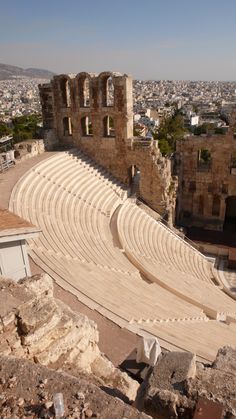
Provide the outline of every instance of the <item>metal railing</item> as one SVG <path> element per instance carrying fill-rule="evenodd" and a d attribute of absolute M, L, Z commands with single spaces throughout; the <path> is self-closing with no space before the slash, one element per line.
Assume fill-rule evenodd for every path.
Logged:
<path fill-rule="evenodd" d="M 15 164 L 13 161 L 0 161 L 0 172 L 5 172 L 3 171 L 7 170 Z"/>

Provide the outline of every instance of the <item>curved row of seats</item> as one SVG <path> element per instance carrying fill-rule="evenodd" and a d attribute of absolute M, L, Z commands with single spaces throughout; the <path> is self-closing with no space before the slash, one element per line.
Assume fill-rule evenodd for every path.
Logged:
<path fill-rule="evenodd" d="M 124 259 L 119 250 L 113 251 L 113 248 L 107 250 L 107 245 L 103 237 L 95 234 L 96 225 L 99 220 L 106 218 L 106 212 L 111 210 L 114 204 L 119 206 L 120 200 L 116 193 L 112 193 L 114 185 L 111 182 L 111 188 L 107 188 L 104 182 L 92 181 L 84 169 L 84 176 L 80 176 L 79 181 L 77 176 L 75 188 L 71 188 L 71 180 L 73 171 L 77 172 L 77 159 L 65 161 L 56 158 L 47 164 L 45 163 L 39 171 L 38 167 L 32 169 L 27 179 L 25 187 L 23 180 L 19 190 L 20 198 L 15 199 L 15 208 L 20 210 L 25 209 L 25 217 L 42 228 L 43 232 L 37 242 L 40 246 L 50 249 L 59 254 L 64 254 L 68 257 L 77 258 L 81 257 L 83 261 L 102 265 L 108 267 L 112 257 L 112 268 L 125 271 L 127 266 L 133 272 L 137 272 L 125 257 Z M 99 209 L 99 194 L 103 201 L 103 212 L 102 217 L 97 217 L 95 213 Z M 63 211 L 64 202 L 67 202 L 67 207 Z M 60 179 L 57 174 L 60 166 Z M 21 202 L 22 197 L 24 200 L 24 208 Z M 75 223 L 78 228 L 73 228 Z M 30 202 L 30 206 L 26 203 Z"/>
<path fill-rule="evenodd" d="M 151 327 L 147 326 L 145 330 L 158 336 L 161 344 L 162 344 L 162 340 L 171 342 L 175 350 L 183 350 L 197 353 L 199 357 L 213 361 L 216 355 L 215 350 L 216 347 L 220 348 L 223 343 L 235 347 L 235 341 L 236 327 L 235 323 L 228 325 L 215 320 L 212 320 L 208 322 L 195 322 L 161 323 L 157 323 Z M 174 349 L 170 345 L 169 350 Z"/>
<path fill-rule="evenodd" d="M 179 323 L 193 324 L 201 322 L 211 324 L 203 309 L 195 304 L 185 301 L 174 293 L 155 283 L 150 284 L 142 279 L 137 268 L 129 260 L 120 248 L 113 244 L 116 242 L 111 232 L 110 223 L 112 214 L 125 202 L 127 195 L 125 187 L 118 183 L 99 166 L 94 164 L 82 154 L 78 152 L 60 152 L 34 167 L 20 179 L 13 190 L 11 198 L 10 209 L 19 215 L 37 225 L 43 230 L 40 236 L 29 243 L 31 256 L 38 265 L 52 276 L 58 284 L 78 297 L 79 300 L 91 308 L 99 312 L 122 327 L 134 328 L 137 333 L 144 334 L 153 328 L 153 334 L 156 334 L 156 324 Z M 156 242 L 153 237 L 150 243 L 150 255 L 154 256 L 156 250 L 152 247 Z M 139 237 L 138 245 L 140 251 L 145 244 L 145 238 Z M 167 334 L 166 346 L 171 342 L 171 335 Z M 142 229 L 145 232 L 145 222 L 140 218 Z M 165 258 L 168 258 L 168 244 L 164 251 Z M 218 346 L 213 342 L 212 350 L 217 352 Z M 179 265 L 176 260 L 176 270 Z M 210 360 L 210 356 L 204 359 Z"/>
<path fill-rule="evenodd" d="M 216 286 L 211 282 L 212 274 L 212 268 L 210 263 L 198 252 L 178 237 L 173 234 L 169 229 L 160 222 L 153 219 L 135 204 L 127 200 L 120 210 L 117 218 L 119 239 L 127 255 L 137 268 L 153 282 L 157 283 L 185 300 L 202 308 L 207 315 L 213 318 L 224 320 L 228 318 L 229 321 L 236 321 L 236 303 Z"/>
<path fill-rule="evenodd" d="M 42 232 L 38 239 L 32 240 L 30 244 L 31 249 L 43 263 L 63 277 L 68 278 L 71 284 L 77 285 L 81 292 L 93 299 L 97 287 L 101 293 L 100 298 L 97 294 L 98 304 L 103 304 L 104 295 L 108 290 L 109 307 L 118 309 L 118 305 L 116 300 L 120 298 L 117 293 L 121 287 L 122 300 L 127 299 L 127 304 L 130 299 L 129 290 L 140 299 L 136 309 L 129 307 L 130 314 L 125 317 L 128 321 L 141 318 L 164 320 L 179 318 L 184 319 L 205 319 L 205 315 L 198 309 L 182 302 L 178 299 L 172 311 L 166 309 L 165 304 L 157 302 L 150 291 L 148 284 L 142 281 L 137 270 L 123 254 L 120 250 L 112 245 L 112 237 L 109 227 L 110 218 L 106 216 L 108 210 L 112 212 L 122 201 L 118 194 L 114 192 L 115 186 L 111 181 L 107 181 L 107 176 L 100 176 L 99 172 L 94 177 L 95 168 L 90 169 L 89 164 L 82 159 L 66 153 L 61 153 L 35 167 L 17 184 L 12 194 L 11 202 L 13 210 L 27 219 L 41 227 Z M 144 304 L 141 296 L 137 296 L 144 287 L 151 304 L 145 307 L 144 315 L 140 317 L 140 308 Z M 164 301 L 172 296 L 164 290 L 158 290 Z M 90 279 L 89 274 L 93 279 L 93 284 L 91 288 Z M 123 305 L 119 314 L 122 318 Z M 110 291 L 115 283 L 114 293 Z M 158 310 L 153 310 L 154 302 Z M 99 284 L 100 276 L 102 285 Z"/>

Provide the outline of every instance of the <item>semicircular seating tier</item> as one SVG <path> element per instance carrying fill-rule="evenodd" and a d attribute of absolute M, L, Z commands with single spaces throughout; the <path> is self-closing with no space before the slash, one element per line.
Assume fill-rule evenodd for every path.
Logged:
<path fill-rule="evenodd" d="M 203 360 L 210 361 L 214 358 L 219 347 L 223 345 L 235 343 L 235 330 L 232 324 L 228 325 L 211 319 L 204 308 L 176 294 L 174 290 L 164 288 L 163 284 L 151 283 L 139 273 L 140 269 L 126 257 L 118 239 L 116 220 L 118 213 L 119 221 L 119 230 L 123 230 L 123 207 L 126 212 L 127 189 L 102 168 L 80 152 L 74 151 L 59 152 L 35 166 L 20 179 L 13 189 L 10 202 L 10 210 L 39 226 L 42 231 L 38 238 L 29 241 L 29 252 L 33 260 L 57 282 L 60 286 L 74 294 L 82 302 L 92 309 L 97 311 L 115 323 L 143 336 L 150 333 L 160 338 L 161 345 L 168 349 L 177 348 L 194 351 Z M 184 325 L 188 325 L 191 332 L 186 346 L 181 331 L 179 337 L 172 336 L 171 328 L 164 328 L 170 324 L 183 324 L 183 333 L 185 333 Z M 208 281 L 209 268 L 196 265 L 197 279 L 194 272 L 191 278 L 201 284 L 213 287 Z M 146 238 L 146 227 L 142 220 L 142 233 L 143 237 L 139 239 L 145 244 Z M 203 344 L 198 343 L 198 331 L 201 326 Z M 168 255 L 170 244 L 166 244 L 164 252 Z M 124 249 L 123 239 L 127 236 L 119 231 Z M 176 279 L 179 272 L 176 260 Z M 152 253 L 153 259 L 156 251 L 153 246 Z M 232 313 L 231 305 L 226 312 Z M 159 266 L 165 266 L 166 259 Z M 217 341 L 212 333 L 217 333 Z M 163 326 L 164 332 L 157 326 Z"/>
<path fill-rule="evenodd" d="M 177 296 L 203 309 L 208 316 L 215 319 L 236 322 L 236 302 L 222 291 L 219 286 L 215 285 L 214 270 L 213 264 L 207 260 L 204 256 L 185 241 L 178 236 L 161 222 L 155 220 L 128 199 L 120 209 L 117 220 L 119 239 L 127 256 L 140 271 L 151 281 L 157 283 Z"/>

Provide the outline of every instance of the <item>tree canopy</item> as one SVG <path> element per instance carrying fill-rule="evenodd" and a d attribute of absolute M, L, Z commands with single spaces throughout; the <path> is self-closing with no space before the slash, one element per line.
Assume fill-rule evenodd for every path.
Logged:
<path fill-rule="evenodd" d="M 41 122 L 41 115 L 35 114 L 30 115 L 17 117 L 13 119 L 12 120 L 11 128 L 6 124 L 2 122 L 1 124 L 0 122 L 0 137 L 11 134 L 12 136 L 13 134 L 13 141 L 16 142 L 20 142 L 18 141 L 33 139 L 38 138 L 38 123 Z"/>
<path fill-rule="evenodd" d="M 172 116 L 170 116 L 162 120 L 157 133 L 154 133 L 154 138 L 158 140 L 159 147 L 161 152 L 164 156 L 172 153 L 175 151 L 176 141 L 183 138 L 183 137 L 186 132 L 182 115 L 178 111 Z"/>

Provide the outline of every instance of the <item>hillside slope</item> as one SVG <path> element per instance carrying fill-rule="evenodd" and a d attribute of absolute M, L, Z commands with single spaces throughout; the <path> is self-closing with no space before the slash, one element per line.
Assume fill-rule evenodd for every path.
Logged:
<path fill-rule="evenodd" d="M 53 77 L 55 73 L 51 72 L 47 70 L 41 69 L 32 68 L 24 69 L 20 67 L 11 65 L 5 64 L 0 63 L 0 80 L 4 80 L 11 79 L 17 76 L 17 77 L 22 76 L 32 78 L 42 78 L 49 79 Z"/>

